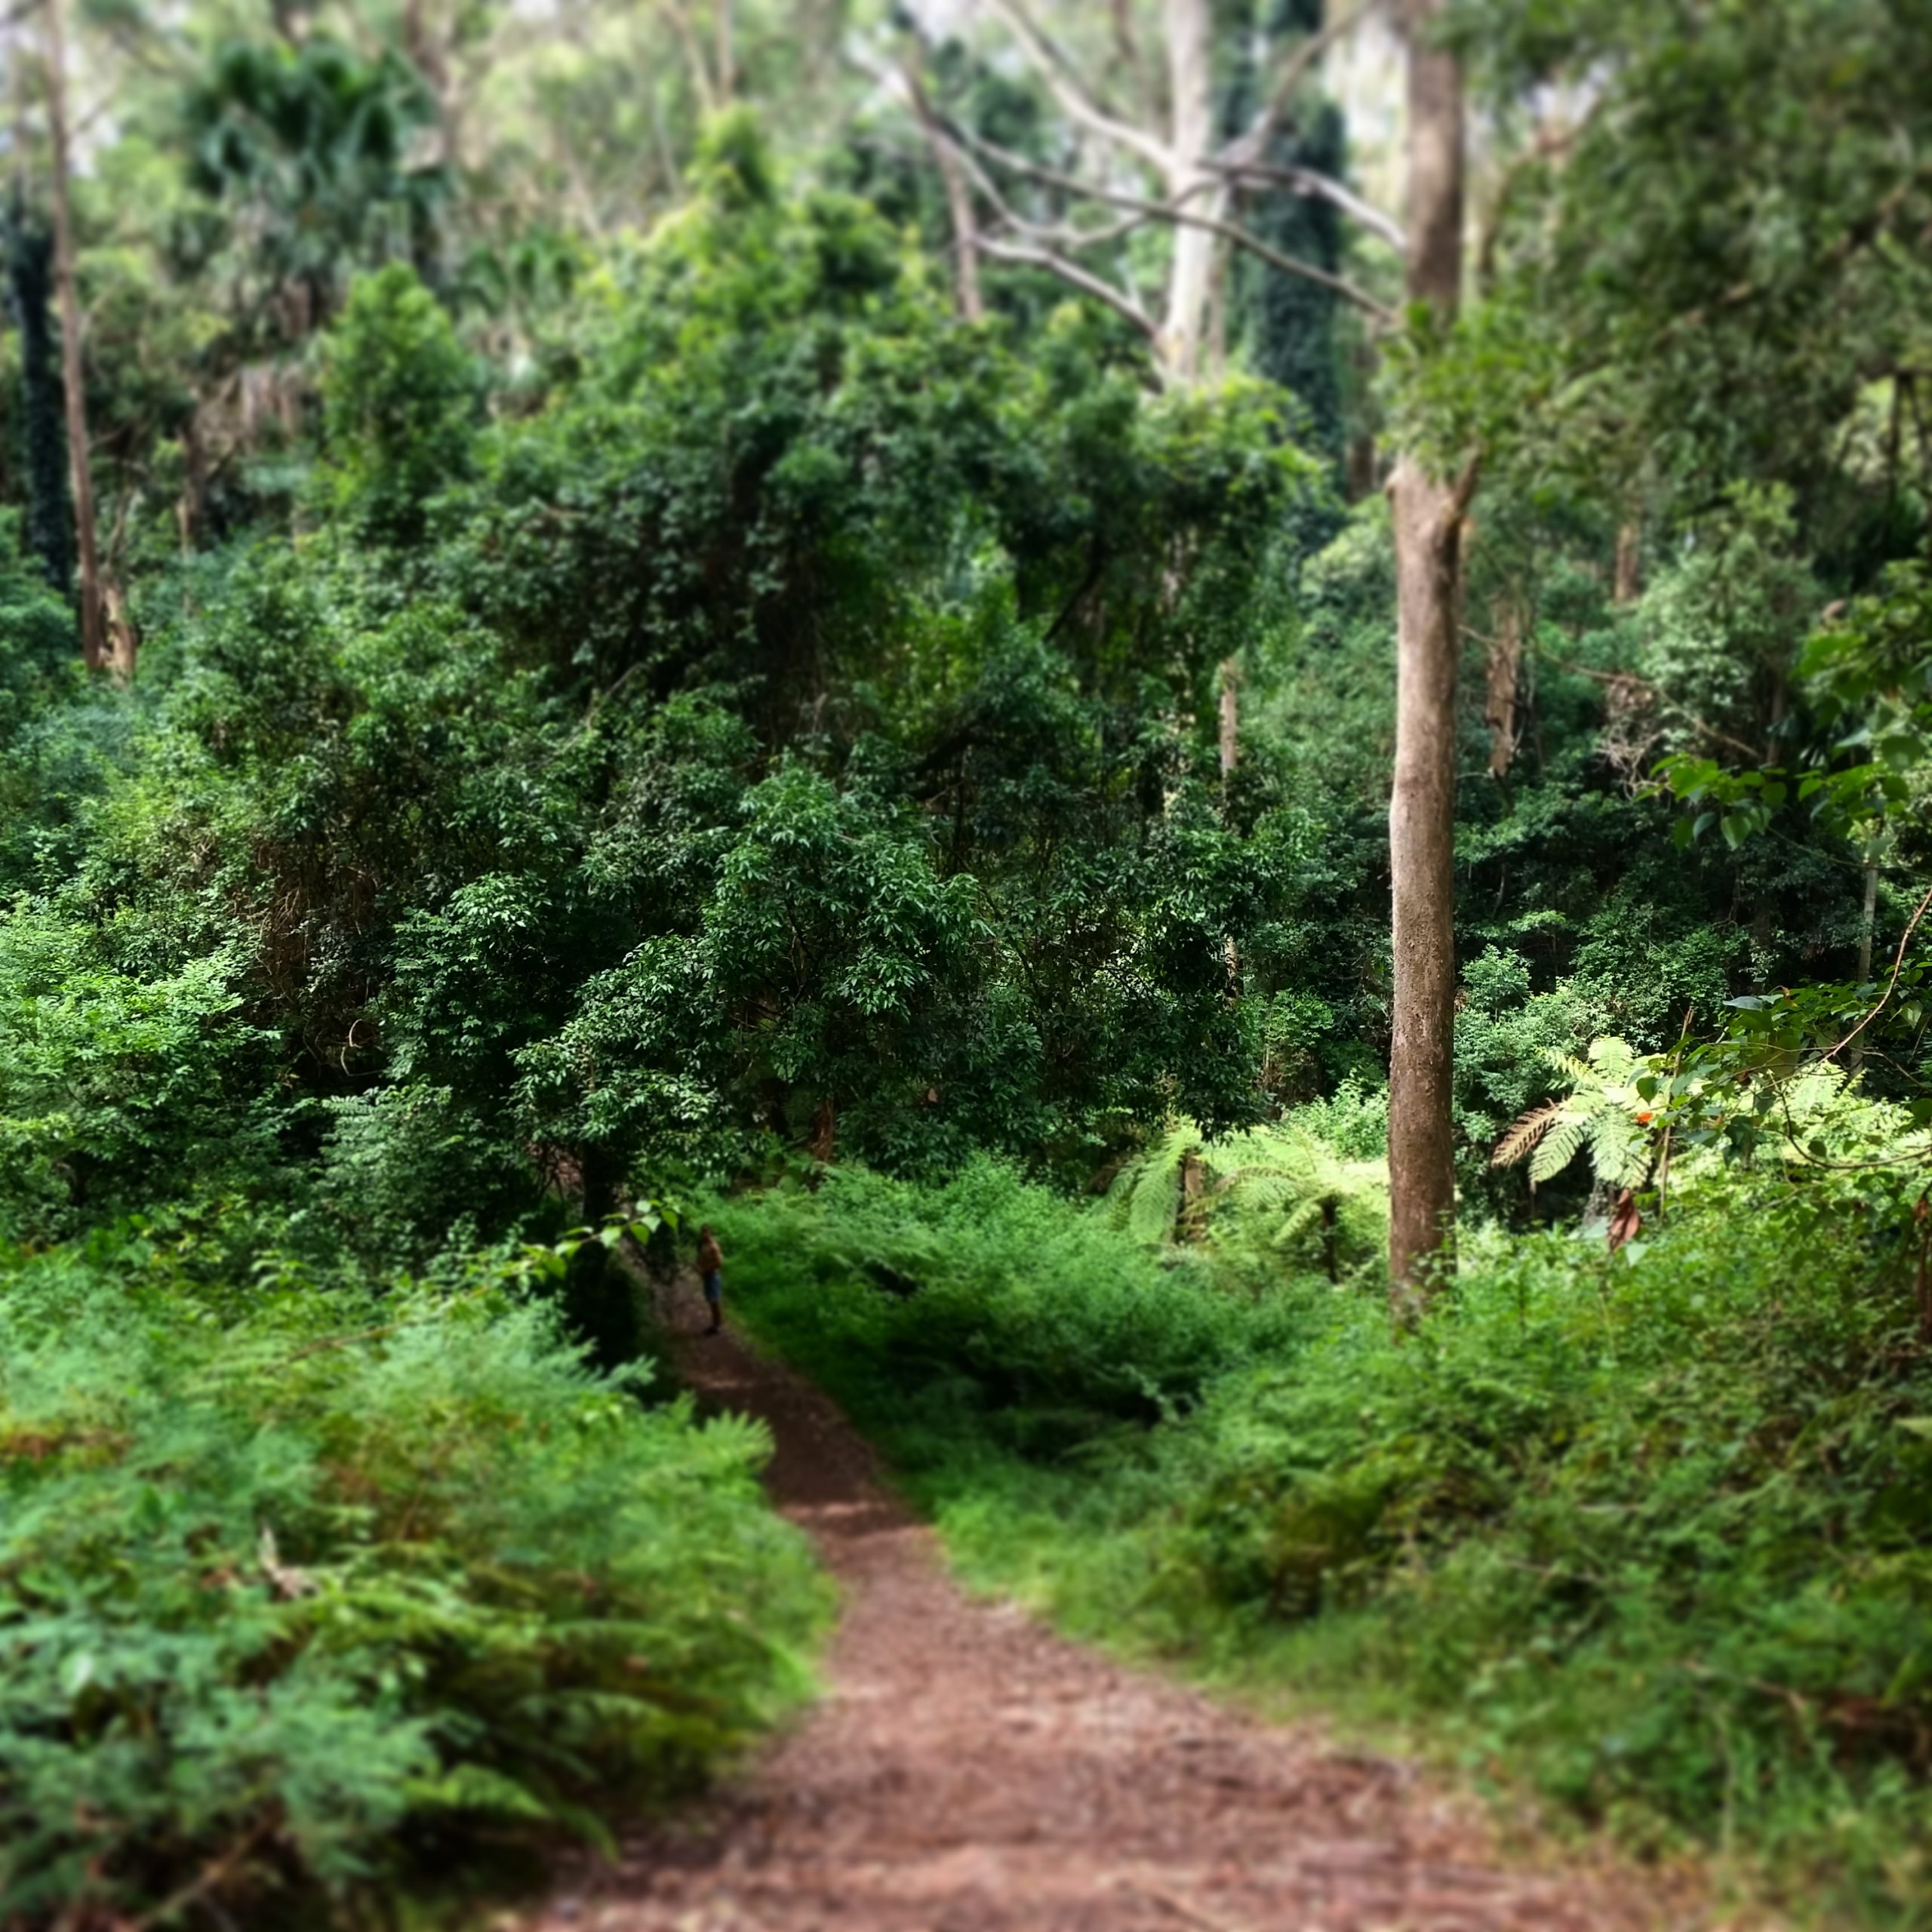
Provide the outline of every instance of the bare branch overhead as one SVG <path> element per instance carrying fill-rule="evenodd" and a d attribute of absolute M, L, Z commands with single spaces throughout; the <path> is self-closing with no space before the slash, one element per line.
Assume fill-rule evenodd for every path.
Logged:
<path fill-rule="evenodd" d="M 1407 245 L 1404 230 L 1393 218 L 1358 195 L 1331 176 L 1308 168 L 1228 162 L 1217 156 L 1203 164 L 1240 183 L 1254 181 L 1285 187 L 1304 196 L 1328 201 L 1399 253 Z"/>
<path fill-rule="evenodd" d="M 1223 150 L 1218 160 L 1229 164 L 1261 160 L 1298 84 L 1331 48 L 1358 25 L 1381 0 L 1358 0 L 1358 4 L 1339 14 L 1322 29 L 1298 45 L 1270 80 L 1263 105 L 1247 129 Z"/>
<path fill-rule="evenodd" d="M 1151 342 L 1158 342 L 1158 331 L 1155 324 L 1137 302 L 1110 283 L 1050 251 L 983 235 L 977 243 L 981 254 L 1018 265 L 1036 266 L 1052 273 L 1106 304 L 1129 321 Z"/>
<path fill-rule="evenodd" d="M 1175 158 L 1168 146 L 1146 131 L 1112 116 L 1094 101 L 1017 0 L 989 0 L 993 9 L 1007 24 L 1068 118 L 1112 145 L 1132 152 L 1165 175 L 1173 168 Z"/>
<path fill-rule="evenodd" d="M 1233 223 L 1192 213 L 1181 205 L 1188 195 L 1163 202 L 1092 183 L 1038 164 L 989 142 L 958 124 L 946 122 L 947 131 L 958 141 L 970 146 L 996 165 L 1072 193 L 1175 225 L 1200 227 L 1230 241 L 1280 271 L 1324 286 L 1384 325 L 1394 323 L 1394 311 L 1345 278 L 1281 253 Z"/>

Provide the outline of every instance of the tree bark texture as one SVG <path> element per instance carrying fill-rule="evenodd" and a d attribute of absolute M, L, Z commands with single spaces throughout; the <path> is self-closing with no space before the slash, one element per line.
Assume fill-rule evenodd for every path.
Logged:
<path fill-rule="evenodd" d="M 1406 0 L 1406 22 L 1409 38 L 1407 91 L 1409 174 L 1406 292 L 1411 302 L 1427 302 L 1445 318 L 1454 315 L 1460 300 L 1463 263 L 1465 121 L 1461 69 L 1457 57 L 1430 44 L 1432 23 L 1442 10 L 1443 0 Z"/>
<path fill-rule="evenodd" d="M 1390 814 L 1394 980 L 1389 1143 L 1392 1275 L 1398 1285 L 1414 1289 L 1447 1238 L 1454 1206 L 1451 1104 L 1455 986 L 1453 846 L 1456 777 L 1455 699 L 1460 655 L 1460 550 L 1463 491 L 1404 456 L 1389 480 L 1398 577 L 1396 758 Z"/>
<path fill-rule="evenodd" d="M 1171 200 L 1186 197 L 1189 211 L 1218 219 L 1223 212 L 1221 177 L 1201 165 L 1216 146 L 1213 78 L 1213 11 L 1209 0 L 1165 0 L 1165 23 L 1170 79 L 1171 158 L 1166 187 Z M 1172 229 L 1173 257 L 1161 348 L 1170 371 L 1186 380 L 1198 374 L 1211 292 L 1218 237 L 1209 229 L 1177 223 Z"/>
<path fill-rule="evenodd" d="M 63 328 L 63 368 L 72 491 L 80 563 L 81 625 L 83 660 L 90 669 L 100 668 L 109 660 L 109 648 L 95 520 L 83 378 L 80 320 L 68 192 L 69 145 L 66 115 L 63 0 L 46 0 L 48 103 L 51 138 L 55 276 Z"/>
<path fill-rule="evenodd" d="M 1491 735 L 1488 769 L 1491 777 L 1499 780 L 1506 778 L 1519 743 L 1517 723 L 1524 623 L 1521 608 L 1512 598 L 1505 601 L 1497 614 L 1495 632 L 1488 645 L 1486 663 L 1486 697 L 1484 720 Z"/>
<path fill-rule="evenodd" d="M 1389 481 L 1398 582 L 1397 725 L 1390 817 L 1393 974 L 1389 1155 L 1391 1195 L 1390 1271 L 1398 1316 L 1413 1310 L 1452 1238 L 1454 1189 L 1451 1109 L 1455 982 L 1453 851 L 1457 743 L 1456 693 L 1460 654 L 1463 520 L 1475 482 L 1473 465 L 1452 483 L 1410 452 L 1399 458 Z M 1463 216 L 1463 109 L 1458 63 L 1429 43 L 1429 30 L 1441 0 L 1407 0 L 1404 20 L 1409 32 L 1409 180 L 1407 294 L 1447 321 L 1454 315 L 1460 289 Z"/>
<path fill-rule="evenodd" d="M 909 62 L 905 71 L 908 91 L 943 186 L 953 240 L 955 294 L 961 318 L 972 324 L 983 321 L 986 313 L 979 273 L 979 236 L 971 192 L 964 164 L 934 112 L 917 70 Z"/>
<path fill-rule="evenodd" d="M 986 313 L 980 279 L 977 229 L 970 189 L 959 158 L 950 146 L 941 141 L 935 144 L 934 151 L 944 186 L 954 240 L 955 289 L 960 313 L 964 320 L 973 324 L 983 321 Z"/>
<path fill-rule="evenodd" d="M 1620 525 L 1617 533 L 1614 572 L 1613 598 L 1620 607 L 1635 602 L 1641 593 L 1641 531 L 1637 522 L 1628 520 Z"/>

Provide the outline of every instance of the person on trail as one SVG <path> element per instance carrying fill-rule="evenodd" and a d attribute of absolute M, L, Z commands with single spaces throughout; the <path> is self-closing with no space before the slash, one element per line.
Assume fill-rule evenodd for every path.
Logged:
<path fill-rule="evenodd" d="M 721 1272 L 723 1260 L 722 1251 L 709 1224 L 700 1226 L 695 1266 L 701 1277 L 704 1296 L 712 1317 L 706 1334 L 715 1334 L 721 1331 Z"/>

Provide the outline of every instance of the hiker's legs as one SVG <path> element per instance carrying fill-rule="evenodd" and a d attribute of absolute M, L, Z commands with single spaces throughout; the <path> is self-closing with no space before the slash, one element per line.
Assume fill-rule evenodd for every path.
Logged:
<path fill-rule="evenodd" d="M 713 1272 L 705 1275 L 703 1282 L 703 1293 L 710 1312 L 711 1320 L 707 1333 L 718 1333 L 721 1327 L 721 1273 Z"/>

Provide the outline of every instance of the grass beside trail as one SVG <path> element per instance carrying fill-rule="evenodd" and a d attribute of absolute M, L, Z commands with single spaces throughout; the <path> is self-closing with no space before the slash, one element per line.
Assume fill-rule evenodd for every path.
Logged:
<path fill-rule="evenodd" d="M 1556 1816 L 1607 1827 L 1641 1854 L 1716 1850 L 1820 1924 L 1932 1924 L 1931 1832 L 1920 1755 L 1932 1727 L 1932 1380 L 1911 1343 L 1910 1309 L 1872 1267 L 1856 1227 L 1795 1224 L 1737 1193 L 1684 1205 L 1635 1261 L 1571 1235 L 1478 1237 L 1423 1332 L 1398 1343 L 1374 1295 L 1303 1274 L 1259 1287 L 1232 1229 L 1227 1253 L 1137 1243 L 1108 1203 L 1075 1204 L 986 1162 L 935 1188 L 835 1171 L 820 1187 L 706 1203 L 730 1256 L 733 1303 L 757 1332 L 839 1399 L 937 1524 L 968 1580 L 1020 1594 L 1073 1634 L 1171 1662 L 1249 1694 L 1284 1688 L 1360 1722 L 1396 1724 L 1480 1783 L 1537 1792 Z"/>

